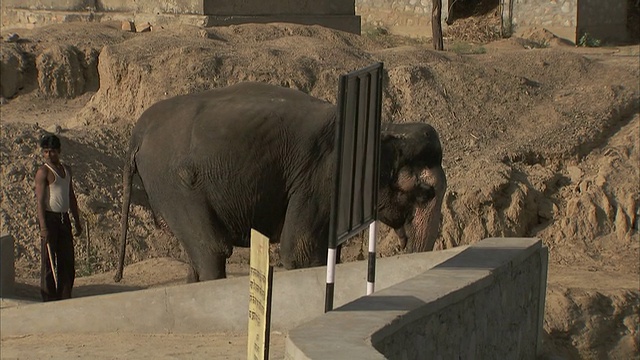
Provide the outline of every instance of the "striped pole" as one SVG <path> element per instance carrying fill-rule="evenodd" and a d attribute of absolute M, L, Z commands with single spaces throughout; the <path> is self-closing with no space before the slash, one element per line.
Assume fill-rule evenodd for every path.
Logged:
<path fill-rule="evenodd" d="M 367 295 L 373 294 L 375 287 L 375 274 L 376 252 L 377 230 L 377 223 L 375 220 L 369 225 L 368 250 L 368 261 L 367 284 Z"/>
<path fill-rule="evenodd" d="M 327 263 L 326 287 L 325 302 L 325 312 L 333 311 L 333 305 L 334 289 L 335 279 L 336 257 L 336 248 L 328 248 Z"/>

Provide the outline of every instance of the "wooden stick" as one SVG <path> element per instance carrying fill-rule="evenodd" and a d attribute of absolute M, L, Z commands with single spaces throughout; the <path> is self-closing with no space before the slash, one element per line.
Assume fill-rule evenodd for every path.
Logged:
<path fill-rule="evenodd" d="M 49 257 L 49 261 L 51 268 L 54 280 L 54 283 L 57 290 L 58 287 L 57 270 L 53 260 L 53 253 L 51 249 L 51 247 L 49 243 L 46 244 Z"/>
<path fill-rule="evenodd" d="M 85 216 L 86 235 L 86 245 L 87 263 L 90 264 L 90 237 L 89 222 L 87 218 Z"/>

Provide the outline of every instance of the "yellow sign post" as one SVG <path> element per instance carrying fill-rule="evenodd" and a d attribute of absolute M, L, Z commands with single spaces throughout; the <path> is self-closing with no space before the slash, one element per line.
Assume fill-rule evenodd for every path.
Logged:
<path fill-rule="evenodd" d="M 269 255 L 269 239 L 257 231 L 252 228 L 251 232 L 250 267 L 249 282 L 250 280 L 249 295 L 248 349 L 247 360 L 267 360 L 269 352 L 270 316 L 271 300 L 271 293 L 273 273 L 273 268 L 270 264 Z"/>

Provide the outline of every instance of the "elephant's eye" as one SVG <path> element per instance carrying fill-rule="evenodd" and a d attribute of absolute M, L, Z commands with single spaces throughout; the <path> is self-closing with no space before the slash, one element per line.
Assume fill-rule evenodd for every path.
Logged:
<path fill-rule="evenodd" d="M 431 201 L 436 196 L 434 187 L 424 184 L 420 184 L 414 191 L 414 196 L 416 203 L 421 204 L 425 204 Z"/>

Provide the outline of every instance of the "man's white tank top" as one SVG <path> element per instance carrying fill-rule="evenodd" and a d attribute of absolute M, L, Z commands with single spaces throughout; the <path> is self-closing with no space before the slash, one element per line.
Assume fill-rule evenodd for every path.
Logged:
<path fill-rule="evenodd" d="M 67 168 L 63 165 L 65 172 L 65 178 L 61 177 L 52 167 L 45 163 L 45 164 L 53 173 L 55 178 L 53 182 L 48 185 L 45 191 L 46 209 L 48 211 L 64 213 L 68 212 L 70 207 L 69 203 L 70 183 L 71 177 Z"/>

